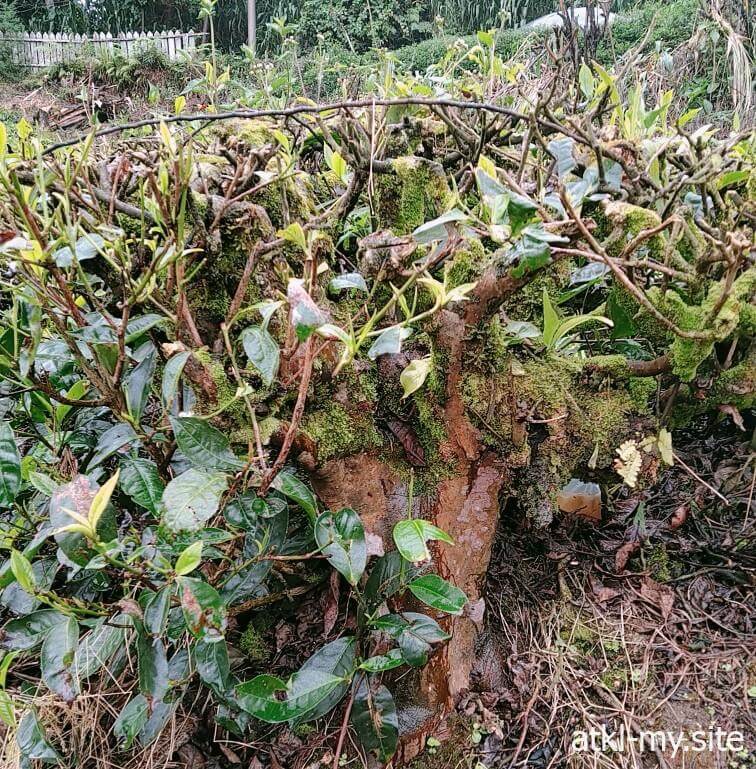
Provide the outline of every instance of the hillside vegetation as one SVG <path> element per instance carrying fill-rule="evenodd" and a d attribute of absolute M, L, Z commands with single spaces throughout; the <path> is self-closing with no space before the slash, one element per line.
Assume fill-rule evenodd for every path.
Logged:
<path fill-rule="evenodd" d="M 268 70 L 268 89 L 237 81 L 214 55 L 165 114 L 54 138 L 24 120 L 0 130 L 0 367 L 1 675 L 2 767 L 280 766 L 493 766 L 524 761 L 529 728 L 554 760 L 569 760 L 570 720 L 553 709 L 551 735 L 529 720 L 561 680 L 573 697 L 587 679 L 612 708 L 621 692 L 644 682 L 585 627 L 567 576 L 571 552 L 605 548 L 611 571 L 590 569 L 592 592 L 611 603 L 623 590 L 600 583 L 636 584 L 665 626 L 675 599 L 657 558 L 650 566 L 644 546 L 658 500 L 674 499 L 675 520 L 659 513 L 658 537 L 690 525 L 727 536 L 727 559 L 714 561 L 737 592 L 752 580 L 748 434 L 756 387 L 756 150 L 752 95 L 731 84 L 751 81 L 734 68 L 717 104 L 668 87 L 669 62 L 619 21 L 611 38 L 577 34 L 540 38 L 482 31 L 434 56 L 432 43 L 369 63 L 355 90 L 340 79 L 324 105 L 300 95 L 301 59 L 283 54 Z M 708 644 L 729 661 L 731 701 L 751 698 L 753 649 L 745 644 L 753 620 L 742 613 L 714 623 L 710 639 L 685 648 L 685 665 L 704 665 Z M 558 586 L 557 631 L 549 630 L 536 602 L 526 623 L 506 606 L 525 590 L 500 585 L 512 572 L 530 595 L 534 547 Z M 545 655 L 531 668 L 484 663 L 498 633 L 542 639 L 529 653 Z M 681 41 L 684 1 L 660 11 L 670 48 Z M 694 451 L 737 463 L 738 473 L 690 468 Z M 573 668 L 604 654 L 614 661 L 584 680 Z M 467 716 L 475 725 L 449 741 L 461 754 L 441 750 L 440 740 Z M 607 545 L 596 532 L 602 518 L 620 531 Z M 748 731 L 748 708 L 737 707 L 729 725 Z M 527 674 L 535 693 L 523 703 Z M 728 607 L 747 598 L 733 591 Z"/>

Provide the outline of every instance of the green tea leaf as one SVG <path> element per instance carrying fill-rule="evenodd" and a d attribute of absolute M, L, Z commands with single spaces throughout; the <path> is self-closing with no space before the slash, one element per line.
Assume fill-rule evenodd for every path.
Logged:
<path fill-rule="evenodd" d="M 188 574 L 199 566 L 202 558 L 203 544 L 202 539 L 188 546 L 180 555 L 176 562 L 174 569 L 175 573 L 179 576 L 183 576 Z"/>
<path fill-rule="evenodd" d="M 142 458 L 130 458 L 121 460 L 120 488 L 137 504 L 155 515 L 159 515 L 160 501 L 164 491 L 165 485 L 159 474 L 156 464 L 150 460 Z"/>
<path fill-rule="evenodd" d="M 6 421 L 1 421 L 0 426 L 0 507 L 7 507 L 11 506 L 21 486 L 21 470 L 20 457 L 12 428 Z"/>
<path fill-rule="evenodd" d="M 262 327 L 255 326 L 245 329 L 241 336 L 242 344 L 250 362 L 259 373 L 264 383 L 269 386 L 274 382 L 278 372 L 280 356 L 279 346 L 268 331 Z"/>
<path fill-rule="evenodd" d="M 228 437 L 204 420 L 196 417 L 171 417 L 170 421 L 178 447 L 193 467 L 200 469 L 207 469 L 221 471 L 236 471 L 242 469 L 245 465 L 230 450 Z"/>
<path fill-rule="evenodd" d="M 317 516 L 317 502 L 315 497 L 311 490 L 295 475 L 291 471 L 283 470 L 276 475 L 271 485 L 276 490 L 299 505 L 307 514 L 313 523 Z"/>
<path fill-rule="evenodd" d="M 68 483 L 57 488 L 49 502 L 50 521 L 55 530 L 54 537 L 59 547 L 72 562 L 84 567 L 95 554 L 85 536 L 76 531 L 65 531 L 66 528 L 79 522 L 79 518 L 88 518 L 91 507 L 100 488 L 91 478 L 79 473 Z M 97 538 L 103 542 L 111 542 L 117 536 L 117 523 L 114 508 L 108 504 L 101 514 L 96 529 Z"/>
<path fill-rule="evenodd" d="M 137 735 L 147 722 L 149 714 L 149 704 L 143 694 L 139 694 L 126 704 L 119 714 L 113 726 L 113 733 L 117 740 L 121 749 L 126 750 L 130 748 Z"/>
<path fill-rule="evenodd" d="M 323 673 L 339 677 L 342 683 L 336 687 L 323 699 L 296 719 L 298 723 L 315 720 L 325 715 L 337 705 L 346 694 L 356 666 L 356 641 L 354 637 L 342 637 L 323 646 L 303 664 L 298 674 L 292 677 L 290 684 L 290 690 L 293 696 L 297 696 L 301 688 L 307 685 L 308 678 L 303 674 L 316 673 Z"/>
<path fill-rule="evenodd" d="M 294 222 L 284 229 L 278 231 L 277 233 L 278 237 L 282 238 L 298 246 L 303 252 L 307 252 L 307 246 L 306 237 L 302 227 L 298 222 Z"/>
<path fill-rule="evenodd" d="M 161 389 L 161 395 L 163 403 L 166 409 L 170 408 L 178 390 L 182 373 L 185 366 L 192 354 L 190 351 L 184 351 L 176 354 L 169 358 L 164 367 Z"/>
<path fill-rule="evenodd" d="M 416 579 L 409 584 L 409 589 L 416 597 L 427 605 L 438 610 L 452 614 L 459 615 L 467 602 L 467 598 L 463 591 L 447 582 L 437 575 L 429 574 Z"/>
<path fill-rule="evenodd" d="M 384 330 L 375 340 L 368 350 L 367 354 L 369 359 L 373 360 L 382 355 L 389 355 L 401 353 L 402 342 L 412 335 L 412 329 L 398 325 L 394 325 Z"/>
<path fill-rule="evenodd" d="M 364 572 L 367 561 L 367 551 L 364 528 L 358 514 L 349 508 L 345 508 L 336 513 L 326 511 L 317 519 L 314 529 L 316 543 L 333 567 L 343 575 L 351 585 L 355 586 Z"/>
<path fill-rule="evenodd" d="M 10 560 L 11 570 L 19 586 L 27 593 L 32 594 L 35 592 L 36 582 L 32 565 L 28 559 L 20 552 L 14 549 L 11 552 Z"/>
<path fill-rule="evenodd" d="M 457 229 L 460 223 L 469 221 L 469 217 L 464 213 L 457 209 L 452 209 L 433 220 L 422 224 L 413 231 L 412 235 L 416 242 L 420 244 L 427 244 L 435 241 L 444 240 L 453 232 Z"/>
<path fill-rule="evenodd" d="M 403 389 L 403 398 L 405 398 L 419 389 L 424 383 L 431 370 L 433 365 L 431 356 L 426 356 L 428 357 L 412 360 L 401 373 L 400 379 Z"/>
<path fill-rule="evenodd" d="M 143 615 L 143 621 L 145 629 L 154 636 L 159 636 L 163 635 L 166 629 L 173 591 L 172 585 L 168 585 L 154 593 L 150 594 L 144 606 Z"/>
<path fill-rule="evenodd" d="M 573 152 L 575 141 L 569 137 L 564 137 L 560 139 L 554 139 L 549 142 L 547 146 L 548 150 L 556 161 L 556 168 L 559 179 L 562 179 L 576 167 L 576 163 L 574 159 Z"/>
<path fill-rule="evenodd" d="M 161 700 L 167 692 L 169 684 L 168 665 L 165 644 L 161 638 L 152 638 L 141 632 L 138 637 L 137 647 L 138 673 L 140 692 L 150 701 Z"/>
<path fill-rule="evenodd" d="M 92 470 L 113 454 L 137 439 L 137 436 L 132 426 L 125 422 L 120 422 L 102 433 L 95 448 L 95 452 L 89 462 L 88 469 Z"/>
<path fill-rule="evenodd" d="M 346 289 L 355 289 L 368 294 L 368 287 L 363 276 L 360 273 L 354 272 L 352 273 L 344 273 L 331 279 L 329 285 L 329 289 L 333 291 L 338 291 Z"/>
<path fill-rule="evenodd" d="M 226 489 L 227 482 L 224 474 L 204 472 L 200 470 L 190 469 L 170 481 L 164 490 L 161 501 L 161 507 L 163 511 L 163 522 L 169 530 L 174 532 L 187 531 L 196 531 L 217 512 L 222 494 Z"/>
<path fill-rule="evenodd" d="M 65 621 L 64 615 L 53 609 L 41 609 L 30 614 L 10 621 L 4 626 L 0 646 L 5 649 L 26 651 L 32 649 L 43 641 L 50 628 Z"/>
<path fill-rule="evenodd" d="M 43 473 L 32 471 L 30 471 L 28 479 L 30 484 L 40 493 L 44 496 L 50 498 L 58 487 L 59 484 L 49 476 Z"/>
<path fill-rule="evenodd" d="M 551 301 L 550 297 L 546 288 L 544 286 L 542 295 L 543 313 L 543 330 L 542 334 L 544 343 L 548 348 L 553 342 L 561 321 Z"/>
<path fill-rule="evenodd" d="M 157 360 L 157 353 L 152 343 L 146 343 L 150 346 L 148 352 L 132 370 L 125 377 L 122 387 L 126 400 L 127 410 L 134 423 L 139 423 L 145 408 L 150 393 Z"/>
<path fill-rule="evenodd" d="M 132 344 L 146 335 L 149 330 L 167 322 L 166 318 L 160 315 L 152 313 L 133 318 L 127 323 L 125 340 L 126 344 Z"/>
<path fill-rule="evenodd" d="M 385 655 L 380 655 L 371 657 L 363 661 L 360 665 L 360 669 L 372 673 L 383 672 L 400 666 L 405 663 L 399 649 L 392 649 Z"/>
<path fill-rule="evenodd" d="M 589 99 L 592 98 L 595 91 L 596 80 L 589 66 L 584 61 L 579 68 L 579 83 L 581 91 L 585 97 Z"/>
<path fill-rule="evenodd" d="M 240 706 L 256 718 L 269 723 L 282 723 L 302 716 L 317 706 L 344 682 L 342 678 L 317 670 L 312 670 L 305 673 L 300 672 L 293 675 L 288 684 L 275 676 L 261 675 L 236 687 L 236 693 Z M 278 699 L 281 694 L 287 694 L 286 699 Z"/>
<path fill-rule="evenodd" d="M 222 639 L 226 626 L 226 607 L 220 595 L 212 586 L 200 579 L 194 578 L 182 577 L 179 581 L 182 610 L 186 626 L 190 633 L 199 639 L 209 642 L 217 642 Z"/>
<path fill-rule="evenodd" d="M 42 679 L 49 688 L 67 702 L 73 702 L 79 691 L 78 679 L 75 674 L 74 667 L 74 658 L 78 643 L 79 632 L 76 620 L 69 616 L 65 621 L 55 625 L 50 629 L 43 643 L 40 655 L 40 665 Z"/>
<path fill-rule="evenodd" d="M 74 657 L 73 669 L 76 677 L 79 681 L 83 681 L 96 673 L 104 667 L 108 666 L 111 660 L 119 650 L 123 649 L 125 644 L 126 630 L 122 625 L 126 625 L 131 620 L 124 614 L 114 617 L 111 624 L 106 624 L 104 619 L 81 638 L 77 647 Z"/>
<path fill-rule="evenodd" d="M 351 716 L 351 722 L 364 749 L 369 752 L 373 752 L 381 762 L 388 762 L 394 754 L 398 746 L 399 728 L 399 720 L 395 704 L 389 689 L 375 681 L 362 679 L 356 691 Z"/>
<path fill-rule="evenodd" d="M 406 561 L 398 551 L 390 551 L 376 560 L 370 569 L 369 576 L 364 589 L 364 598 L 369 609 L 373 611 L 389 598 L 398 592 L 406 581 L 413 579 L 417 572 L 417 567 Z"/>
<path fill-rule="evenodd" d="M 430 554 L 426 543 L 436 539 L 453 545 L 453 539 L 445 532 L 428 521 L 417 519 L 399 521 L 395 526 L 393 532 L 394 541 L 400 553 L 405 560 L 415 563 L 430 560 Z"/>
<path fill-rule="evenodd" d="M 225 697 L 231 685 L 230 669 L 227 646 L 225 642 L 210 643 L 200 640 L 194 647 L 194 652 L 196 667 L 201 679 L 207 684 L 220 696 Z"/>
<path fill-rule="evenodd" d="M 20 722 L 16 736 L 16 741 L 22 756 L 28 761 L 38 760 L 44 763 L 56 763 L 60 762 L 60 756 L 48 742 L 42 725 L 36 713 L 31 710 L 25 713 Z"/>
<path fill-rule="evenodd" d="M 0 721 L 10 728 L 15 729 L 16 725 L 15 708 L 13 700 L 10 694 L 6 690 L 2 689 L 0 692 Z"/>

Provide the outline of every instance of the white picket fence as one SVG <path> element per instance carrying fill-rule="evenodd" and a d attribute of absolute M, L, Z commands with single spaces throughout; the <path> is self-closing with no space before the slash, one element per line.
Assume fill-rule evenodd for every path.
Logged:
<path fill-rule="evenodd" d="M 202 41 L 203 36 L 202 32 L 170 30 L 158 32 L 132 32 L 114 36 L 108 33 L 96 33 L 90 36 L 46 33 L 0 33 L 0 47 L 9 47 L 13 62 L 22 66 L 41 68 L 69 60 L 84 52 L 90 52 L 96 54 L 119 51 L 126 56 L 132 57 L 149 48 L 157 48 L 170 60 L 178 59 L 183 55 L 189 55 Z"/>

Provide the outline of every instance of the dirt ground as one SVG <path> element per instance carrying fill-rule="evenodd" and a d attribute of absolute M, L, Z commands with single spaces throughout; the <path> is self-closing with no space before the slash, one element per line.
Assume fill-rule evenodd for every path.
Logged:
<path fill-rule="evenodd" d="M 622 487 L 611 489 L 602 524 L 594 529 L 584 523 L 558 524 L 546 539 L 535 537 L 519 521 L 515 505 L 505 507 L 487 590 L 489 630 L 481 639 L 476 690 L 459 707 L 467 719 L 467 745 L 418 765 L 438 769 L 482 763 L 486 767 L 633 767 L 747 769 L 756 765 L 756 645 L 754 599 L 756 517 L 753 508 L 755 458 L 741 432 L 720 426 L 706 439 L 695 438 L 705 430 L 692 431 L 677 453 L 688 469 L 679 464 L 663 474 L 652 488 L 632 491 Z M 587 750 L 579 735 L 592 730 L 616 735 L 615 746 Z M 723 751 L 725 736 L 717 737 L 717 732 L 731 734 L 736 748 L 742 734 L 743 749 Z M 670 732 L 666 746 L 648 736 L 640 743 L 642 732 Z M 690 474 L 694 472 L 727 500 L 727 504 Z M 636 740 L 620 743 L 622 731 Z M 676 751 L 670 740 L 683 738 Z"/>

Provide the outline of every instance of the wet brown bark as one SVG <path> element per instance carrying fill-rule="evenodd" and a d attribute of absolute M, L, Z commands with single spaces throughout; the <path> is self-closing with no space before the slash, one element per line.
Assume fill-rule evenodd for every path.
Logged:
<path fill-rule="evenodd" d="M 447 438 L 440 450 L 443 458 L 454 470 L 431 495 L 413 499 L 413 514 L 433 522 L 454 537 L 455 546 L 443 545 L 434 549 L 434 566 L 440 575 L 465 591 L 470 602 L 463 616 L 439 619 L 453 638 L 438 649 L 410 687 L 407 696 L 399 698 L 400 718 L 403 729 L 399 763 L 409 760 L 423 748 L 424 740 L 452 710 L 459 695 L 467 688 L 475 656 L 474 649 L 478 624 L 482 619 L 482 591 L 496 531 L 499 511 L 499 496 L 508 479 L 508 471 L 502 458 L 484 448 L 480 433 L 468 420 L 459 390 L 465 332 L 465 322 L 454 313 L 443 311 L 437 321 L 436 342 L 444 348 L 449 361 L 442 417 Z M 325 463 L 312 478 L 317 492 L 327 506 L 352 506 L 359 512 L 374 543 L 379 539 L 390 550 L 392 526 L 407 515 L 408 485 L 395 469 L 373 454 L 361 454 Z"/>

